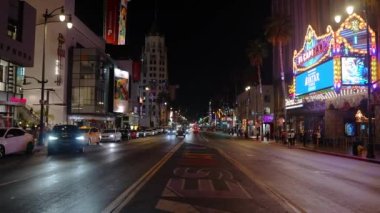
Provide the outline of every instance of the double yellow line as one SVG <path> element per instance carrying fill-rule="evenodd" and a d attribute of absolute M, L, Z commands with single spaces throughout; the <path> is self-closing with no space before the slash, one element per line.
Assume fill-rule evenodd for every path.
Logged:
<path fill-rule="evenodd" d="M 158 162 L 149 170 L 138 180 L 129 187 L 112 202 L 101 212 L 103 213 L 109 213 L 120 212 L 131 200 L 146 183 L 154 176 L 157 172 L 172 156 L 182 145 L 185 141 L 181 141 L 181 142 L 177 144 Z"/>

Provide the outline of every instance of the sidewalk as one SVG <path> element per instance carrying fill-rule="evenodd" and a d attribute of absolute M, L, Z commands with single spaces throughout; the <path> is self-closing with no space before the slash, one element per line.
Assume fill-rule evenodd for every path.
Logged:
<path fill-rule="evenodd" d="M 304 145 L 298 142 L 296 142 L 294 148 L 310 151 L 315 152 L 331 155 L 347 158 L 375 163 L 376 163 L 380 164 L 380 151 L 375 149 L 374 153 L 375 157 L 374 159 L 368 158 L 366 156 L 366 151 L 365 151 L 359 156 L 354 156 L 352 153 L 352 147 L 346 147 L 346 149 L 342 149 L 329 147 L 316 147 L 315 145 L 311 144 L 306 144 L 306 146 L 302 146 Z M 230 136 L 234 138 L 238 138 L 243 140 L 247 140 L 257 142 L 267 143 L 279 145 L 286 147 L 288 145 L 285 145 L 280 142 L 276 142 L 275 140 L 271 139 L 268 141 L 267 140 L 261 141 L 256 140 L 256 136 L 247 138 L 243 137 L 241 137 L 236 136 L 236 135 L 232 136 L 226 133 L 220 132 L 217 133 L 224 134 Z"/>

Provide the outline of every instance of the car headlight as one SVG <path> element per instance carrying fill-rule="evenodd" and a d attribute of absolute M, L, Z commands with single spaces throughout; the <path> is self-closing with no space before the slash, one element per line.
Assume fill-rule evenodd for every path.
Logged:
<path fill-rule="evenodd" d="M 112 134 L 109 136 L 112 138 L 115 136 Z"/>
<path fill-rule="evenodd" d="M 49 137 L 48 135 L 48 140 L 51 141 L 57 140 L 58 138 L 58 137 L 50 135 Z"/>
<path fill-rule="evenodd" d="M 75 139 L 80 141 L 84 141 L 85 139 L 85 137 L 83 136 L 77 136 Z"/>

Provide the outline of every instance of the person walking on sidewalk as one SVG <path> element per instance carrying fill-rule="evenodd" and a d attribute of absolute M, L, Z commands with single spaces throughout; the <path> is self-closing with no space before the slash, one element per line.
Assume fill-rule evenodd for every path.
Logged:
<path fill-rule="evenodd" d="M 291 129 L 288 134 L 288 145 L 289 147 L 294 146 L 295 142 L 295 133 L 294 129 Z"/>

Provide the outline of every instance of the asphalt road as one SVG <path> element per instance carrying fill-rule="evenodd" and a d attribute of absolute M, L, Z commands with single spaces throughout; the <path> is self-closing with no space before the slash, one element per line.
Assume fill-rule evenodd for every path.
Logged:
<path fill-rule="evenodd" d="M 307 151 L 300 149 L 290 149 L 285 146 L 274 143 L 262 143 L 252 140 L 248 141 L 234 138 L 224 134 L 205 134 L 201 136 L 203 143 L 222 151 L 225 157 L 236 162 L 235 164 L 256 182 L 262 185 L 295 209 L 296 211 L 307 212 L 380 212 L 380 164 L 376 164 L 363 161 Z"/>
<path fill-rule="evenodd" d="M 44 152 L 36 153 L 32 156 L 20 155 L 12 155 L 0 160 L 0 212 L 141 212 L 380 212 L 380 165 L 351 159 L 288 148 L 274 143 L 263 143 L 234 138 L 224 134 L 214 133 L 203 133 L 196 135 L 191 134 L 183 138 L 163 135 L 139 139 L 117 144 L 111 143 L 88 147 L 84 154 L 77 153 L 48 156 Z"/>
<path fill-rule="evenodd" d="M 45 152 L 37 153 L 31 156 L 26 156 L 22 154 L 17 155 L 7 156 L 0 160 L 0 212 L 101 212 L 116 197 L 132 184 L 177 144 L 179 142 L 174 138 L 167 138 L 163 136 L 152 137 L 144 138 L 118 144 L 112 143 L 105 143 L 100 146 L 91 146 L 86 149 L 85 153 L 76 153 L 47 156 Z"/>

